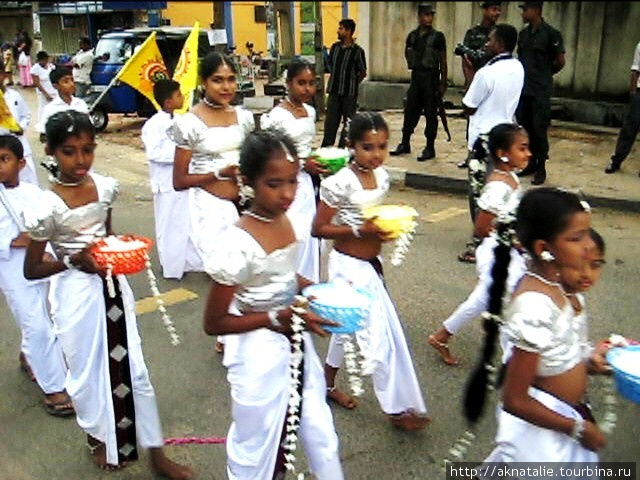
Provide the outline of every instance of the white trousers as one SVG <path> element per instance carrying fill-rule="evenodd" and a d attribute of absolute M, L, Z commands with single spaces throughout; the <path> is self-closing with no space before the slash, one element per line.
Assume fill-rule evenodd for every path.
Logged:
<path fill-rule="evenodd" d="M 369 292 L 374 296 L 375 300 L 370 313 L 368 330 L 369 344 L 367 353 L 374 365 L 373 374 L 374 391 L 383 411 L 388 414 L 398 414 L 410 409 L 423 414 L 427 411 L 414 368 L 411 356 L 400 321 L 394 306 L 382 281 L 370 263 L 333 250 L 329 255 L 329 281 L 340 279 Z M 331 336 L 326 362 L 332 368 L 340 368 L 344 357 L 344 349 L 336 334 Z"/>
<path fill-rule="evenodd" d="M 476 250 L 476 268 L 478 275 L 478 281 L 474 289 L 464 302 L 458 306 L 456 310 L 443 323 L 444 328 L 451 334 L 457 334 L 464 326 L 487 310 L 489 301 L 489 289 L 492 283 L 491 273 L 494 263 L 494 249 L 497 244 L 496 240 L 490 237 L 486 237 Z M 511 294 L 520 279 L 526 270 L 526 264 L 523 256 L 516 250 L 511 248 L 511 258 L 508 269 L 508 275 L 505 293 Z"/>

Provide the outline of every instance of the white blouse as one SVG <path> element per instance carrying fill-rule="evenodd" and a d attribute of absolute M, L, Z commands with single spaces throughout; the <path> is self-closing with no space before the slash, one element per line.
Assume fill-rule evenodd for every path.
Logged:
<path fill-rule="evenodd" d="M 501 333 L 503 344 L 510 344 L 522 350 L 539 354 L 538 375 L 542 377 L 559 375 L 571 369 L 583 360 L 585 348 L 588 346 L 586 320 L 586 315 L 576 315 L 568 300 L 562 309 L 557 306 L 550 297 L 540 292 L 528 291 L 514 297 L 505 312 L 506 323 L 501 327 Z"/>
<path fill-rule="evenodd" d="M 178 147 L 192 151 L 192 157 L 190 163 L 190 173 L 198 174 L 216 172 L 229 165 L 238 165 L 240 149 L 245 138 L 255 127 L 254 118 L 252 113 L 240 107 L 235 107 L 238 123 L 227 126 L 208 126 L 198 117 L 190 111 L 181 116 L 177 116 L 167 133 L 170 139 L 174 141 Z"/>
<path fill-rule="evenodd" d="M 514 189 L 506 182 L 499 180 L 494 180 L 488 183 L 484 186 L 477 204 L 480 209 L 491 213 L 497 216 L 501 214 L 508 214 L 515 215 L 518 206 L 522 195 L 522 191 L 518 177 L 514 172 L 509 172 L 510 176 L 515 179 L 517 187 Z"/>
<path fill-rule="evenodd" d="M 381 204 L 389 190 L 390 184 L 389 175 L 383 167 L 378 167 L 373 171 L 376 182 L 376 189 L 364 189 L 356 174 L 348 167 L 344 167 L 335 174 L 322 180 L 320 188 L 320 200 L 329 206 L 338 210 L 335 217 L 336 224 L 341 225 L 358 226 L 364 224 L 362 209 Z"/>
<path fill-rule="evenodd" d="M 260 124 L 262 129 L 273 128 L 279 129 L 285 132 L 295 143 L 299 159 L 307 158 L 310 154 L 312 150 L 312 145 L 315 139 L 316 131 L 315 125 L 316 117 L 315 109 L 307 104 L 303 104 L 307 113 L 306 117 L 297 118 L 288 110 L 281 106 L 277 106 L 261 117 Z"/>
<path fill-rule="evenodd" d="M 304 232 L 296 228 L 296 222 L 291 222 L 296 234 L 296 241 L 268 254 L 252 235 L 235 225 L 231 226 L 222 233 L 213 252 L 205 261 L 205 271 L 218 283 L 226 285 L 238 285 L 234 294 L 235 304 L 241 313 L 267 311 L 271 309 L 290 305 L 299 290 L 296 271 Z"/>
<path fill-rule="evenodd" d="M 115 179 L 90 172 L 91 176 L 95 184 L 98 195 L 98 200 L 75 208 L 69 208 L 62 198 L 51 190 L 43 192 L 40 204 L 24 211 L 25 228 L 33 239 L 39 241 L 50 241 L 56 254 L 60 258 L 66 254 L 72 254 L 81 250 L 98 239 L 106 237 L 107 233 L 106 224 L 108 213 L 119 191 L 119 184 Z"/>

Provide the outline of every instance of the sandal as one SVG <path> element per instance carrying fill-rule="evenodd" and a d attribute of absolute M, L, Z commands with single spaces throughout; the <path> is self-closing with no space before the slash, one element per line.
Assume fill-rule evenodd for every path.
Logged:
<path fill-rule="evenodd" d="M 354 409 L 357 405 L 357 401 L 352 397 L 346 394 L 340 390 L 339 391 L 335 385 L 331 387 L 327 387 L 327 398 L 332 401 L 344 408 L 350 410 Z"/>
<path fill-rule="evenodd" d="M 448 344 L 440 341 L 433 335 L 429 335 L 428 340 L 428 344 L 438 351 L 442 359 L 445 364 L 451 366 L 455 366 L 459 364 L 459 360 L 452 356 L 448 348 Z"/>
<path fill-rule="evenodd" d="M 415 431 L 423 429 L 432 421 L 431 417 L 420 414 L 411 409 L 410 409 L 399 414 L 389 414 L 388 416 L 392 424 L 396 427 L 406 431 Z"/>
<path fill-rule="evenodd" d="M 224 347 L 225 347 L 224 343 L 217 341 L 216 340 L 215 346 L 214 348 L 216 353 L 221 354 L 225 353 L 224 352 Z"/>
<path fill-rule="evenodd" d="M 460 262 L 473 264 L 477 262 L 476 261 L 475 250 L 472 248 L 467 248 L 467 249 L 460 253 L 457 257 Z"/>
<path fill-rule="evenodd" d="M 67 396 L 66 400 L 62 400 L 57 402 L 48 402 L 46 396 L 43 402 L 43 406 L 48 414 L 58 417 L 67 417 L 75 415 L 75 411 L 72 403 L 70 398 Z"/>

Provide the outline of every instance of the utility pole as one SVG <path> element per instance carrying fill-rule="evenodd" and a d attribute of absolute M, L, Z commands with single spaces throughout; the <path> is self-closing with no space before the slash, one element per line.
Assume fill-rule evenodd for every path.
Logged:
<path fill-rule="evenodd" d="M 323 25 L 322 18 L 322 2 L 314 2 L 315 14 L 315 25 L 314 38 L 315 60 L 316 82 L 315 109 L 316 107 L 316 114 L 318 119 L 324 117 L 325 106 L 324 69 L 324 59 L 323 54 L 324 49 L 322 29 Z"/>
<path fill-rule="evenodd" d="M 220 1 L 213 1 L 213 21 L 210 26 L 212 30 L 225 30 L 226 24 L 225 19 L 224 6 L 224 2 Z M 217 44 L 213 46 L 215 51 L 224 52 L 225 50 L 225 45 Z M 228 39 L 227 41 L 227 47 L 228 45 Z"/>

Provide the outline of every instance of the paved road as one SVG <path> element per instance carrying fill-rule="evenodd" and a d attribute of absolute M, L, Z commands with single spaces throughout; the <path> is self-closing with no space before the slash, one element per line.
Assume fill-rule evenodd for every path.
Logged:
<path fill-rule="evenodd" d="M 444 479 L 439 465 L 453 442 L 466 428 L 460 413 L 461 392 L 476 355 L 482 333 L 478 322 L 471 325 L 454 340 L 453 347 L 462 360 L 458 368 L 445 367 L 426 344 L 426 338 L 475 286 L 474 268 L 454 259 L 466 240 L 470 229 L 465 198 L 394 187 L 390 201 L 407 203 L 419 209 L 422 219 L 408 256 L 401 268 L 386 267 L 387 283 L 404 324 L 433 422 L 426 430 L 413 435 L 392 429 L 380 411 L 370 385 L 355 412 L 333 408 L 345 472 L 348 479 Z M 230 421 L 228 388 L 219 356 L 213 351 L 213 339 L 202 333 L 202 309 L 209 282 L 204 274 L 189 274 L 181 281 L 159 281 L 161 292 L 186 289 L 196 298 L 184 299 L 169 308 L 183 343 L 172 348 L 157 311 L 138 315 L 146 359 L 156 390 L 165 437 L 225 436 Z M 48 417 L 41 406 L 41 395 L 18 368 L 19 333 L 2 299 L 0 305 L 0 385 L 0 480 L 153 479 L 146 466 L 147 455 L 123 471 L 108 474 L 95 469 L 84 446 L 84 436 L 73 420 Z M 595 210 L 592 221 L 608 242 L 607 264 L 601 283 L 588 295 L 592 338 L 601 338 L 614 331 L 639 339 L 636 292 L 640 290 L 636 252 L 640 223 L 637 215 Z M 119 178 L 124 190 L 114 210 L 115 230 L 153 236 L 152 208 L 143 155 L 137 146 L 136 129 L 125 130 L 116 138 L 101 134 L 95 169 Z M 621 399 L 618 406 L 619 423 L 601 457 L 608 461 L 640 461 L 638 406 Z M 173 457 L 194 466 L 202 479 L 225 479 L 225 450 L 219 445 L 168 446 L 167 451 Z M 478 427 L 479 438 L 468 454 L 471 461 L 481 460 L 491 450 L 495 426 L 492 413 L 495 397 Z M 590 385 L 596 413 L 601 415 L 604 381 L 596 377 Z M 144 274 L 129 277 L 137 299 L 150 295 Z M 326 353 L 327 341 L 319 338 L 317 345 L 320 354 Z M 38 155 L 42 146 L 33 145 Z M 154 254 L 153 261 L 157 271 L 158 261 Z"/>

